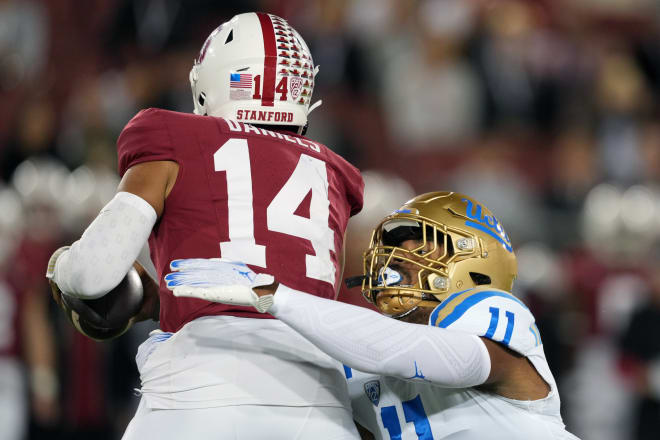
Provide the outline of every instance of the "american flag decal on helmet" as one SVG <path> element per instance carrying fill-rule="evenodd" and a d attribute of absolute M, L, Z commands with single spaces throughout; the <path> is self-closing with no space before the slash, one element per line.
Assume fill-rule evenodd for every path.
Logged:
<path fill-rule="evenodd" d="M 242 100 L 251 99 L 252 95 L 253 83 L 253 75 L 244 73 L 230 73 L 229 84 L 229 91 L 230 99 L 235 100 Z"/>
<path fill-rule="evenodd" d="M 243 89 L 252 89 L 252 73 L 229 73 L 229 87 L 237 87 Z"/>
<path fill-rule="evenodd" d="M 232 73 L 230 75 L 230 87 L 235 88 L 252 88 L 252 74 Z"/>

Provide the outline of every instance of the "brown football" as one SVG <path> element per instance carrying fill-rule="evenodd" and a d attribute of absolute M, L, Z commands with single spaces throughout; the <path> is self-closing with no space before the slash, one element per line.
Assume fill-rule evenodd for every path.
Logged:
<path fill-rule="evenodd" d="M 99 341 L 109 340 L 119 336 L 129 329 L 132 324 L 130 319 L 137 314 L 141 307 L 143 300 L 143 288 L 140 276 L 132 266 L 129 271 L 119 284 L 105 295 L 97 299 L 85 300 L 62 294 L 62 305 L 68 318 L 76 329 L 84 335 Z"/>

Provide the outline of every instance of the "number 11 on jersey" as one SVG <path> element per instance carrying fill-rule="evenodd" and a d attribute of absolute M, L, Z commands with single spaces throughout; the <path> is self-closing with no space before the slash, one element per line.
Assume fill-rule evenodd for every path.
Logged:
<path fill-rule="evenodd" d="M 419 440 L 433 440 L 430 424 L 426 415 L 419 393 L 414 399 L 401 402 L 406 423 L 414 423 L 416 435 Z M 393 405 L 381 408 L 381 417 L 383 425 L 388 432 L 391 440 L 402 440 L 402 430 L 396 406 Z"/>
<path fill-rule="evenodd" d="M 324 162 L 308 155 L 301 154 L 295 169 L 288 179 L 267 207 L 266 217 L 268 230 L 282 233 L 311 241 L 315 255 L 306 255 L 306 276 L 334 284 L 335 280 L 335 268 L 329 251 L 334 251 L 334 233 L 328 224 L 329 210 L 327 168 Z M 257 244 L 254 237 L 254 216 L 251 166 L 247 139 L 233 138 L 223 144 L 213 155 L 215 171 L 225 171 L 227 180 L 229 241 L 220 243 L 221 253 L 223 257 L 266 268 L 266 246 Z M 306 218 L 293 214 L 311 190 L 310 218 Z"/>

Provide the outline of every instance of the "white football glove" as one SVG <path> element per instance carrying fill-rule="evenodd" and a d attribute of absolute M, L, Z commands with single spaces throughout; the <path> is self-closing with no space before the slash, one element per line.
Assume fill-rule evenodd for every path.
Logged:
<path fill-rule="evenodd" d="M 51 288 L 52 296 L 55 301 L 60 307 L 64 308 L 62 302 L 61 296 L 64 294 L 56 283 L 54 279 L 55 275 L 55 268 L 57 259 L 66 251 L 71 247 L 69 246 L 63 246 L 56 250 L 51 256 L 49 260 L 47 268 L 46 277 L 48 281 Z"/>
<path fill-rule="evenodd" d="M 55 268 L 57 259 L 66 251 L 71 247 L 69 246 L 64 246 L 59 248 L 53 253 L 49 259 L 47 268 L 46 277 L 47 279 L 52 280 L 55 274 Z"/>
<path fill-rule="evenodd" d="M 267 286 L 274 283 L 274 277 L 264 273 L 257 274 L 241 262 L 219 258 L 197 259 L 183 259 L 173 260 L 170 265 L 171 272 L 164 277 L 167 286 L 176 297 L 191 297 L 219 303 L 243 306 L 252 306 L 262 313 L 266 313 L 273 303 L 273 295 L 258 296 L 252 289 L 256 287 Z"/>

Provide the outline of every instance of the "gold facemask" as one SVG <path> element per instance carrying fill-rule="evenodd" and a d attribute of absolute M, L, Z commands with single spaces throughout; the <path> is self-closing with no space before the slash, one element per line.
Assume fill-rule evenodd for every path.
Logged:
<path fill-rule="evenodd" d="M 509 238 L 497 220 L 485 206 L 465 195 L 449 192 L 436 192 L 421 195 L 407 202 L 399 209 L 384 219 L 373 231 L 370 246 L 364 254 L 364 279 L 362 285 L 362 293 L 368 301 L 373 303 L 386 315 L 400 317 L 419 307 L 435 307 L 451 294 L 481 285 L 487 285 L 507 291 L 511 290 L 516 274 L 516 260 Z M 405 249 L 394 243 L 388 241 L 388 234 L 399 227 L 418 228 L 419 248 Z M 417 270 L 416 275 L 410 280 L 396 269 L 402 264 L 413 265 Z"/>

